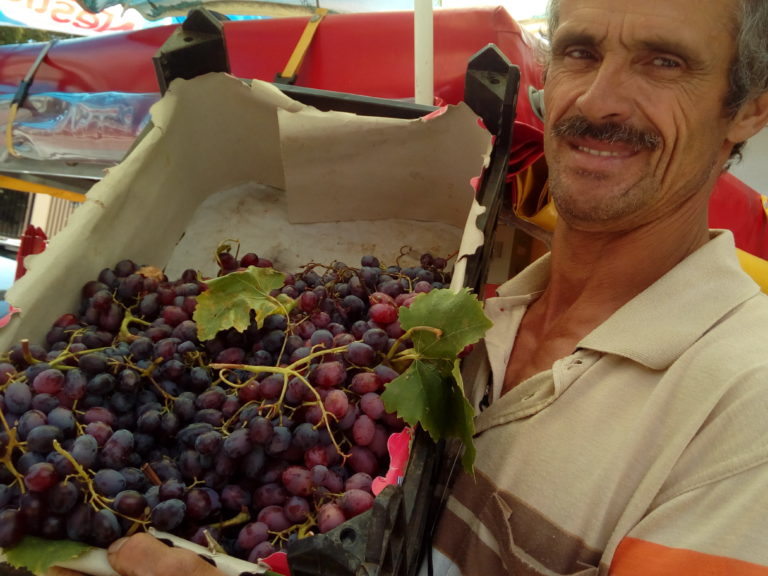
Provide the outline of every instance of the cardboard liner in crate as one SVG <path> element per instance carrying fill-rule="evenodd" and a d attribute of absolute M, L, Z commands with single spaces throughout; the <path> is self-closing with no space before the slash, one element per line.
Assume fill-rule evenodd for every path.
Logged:
<path fill-rule="evenodd" d="M 122 163 L 108 171 L 43 253 L 26 258 L 27 274 L 8 291 L 7 300 L 22 311 L 0 331 L 0 350 L 28 337 L 31 342 L 41 341 L 54 318 L 77 307 L 82 282 L 124 258 L 166 269 L 169 277 L 187 267 L 200 268 L 204 274 L 214 272 L 214 249 L 224 239 L 238 239 L 242 247 L 272 258 L 276 268 L 288 272 L 308 262 L 332 259 L 351 263 L 365 253 L 375 253 L 383 262 L 394 261 L 403 246 L 444 255 L 457 252 L 464 237 L 470 255 L 481 241 L 469 213 L 475 208 L 470 180 L 479 175 L 490 150 L 490 134 L 479 126 L 473 112 L 463 104 L 442 109 L 430 117 L 414 120 L 359 116 L 338 112 L 321 112 L 288 98 L 272 85 L 255 81 L 251 86 L 225 74 L 210 74 L 191 80 L 178 80 L 152 110 L 153 128 L 145 134 Z"/>
<path fill-rule="evenodd" d="M 176 80 L 152 110 L 152 126 L 120 164 L 109 170 L 43 253 L 26 258 L 27 273 L 8 291 L 7 300 L 20 311 L 0 331 L 0 348 L 6 350 L 22 339 L 39 344 L 58 315 L 78 310 L 81 285 L 124 258 L 165 269 L 168 277 L 178 277 L 185 268 L 194 268 L 209 276 L 216 274 L 215 249 L 222 241 L 237 240 L 242 250 L 253 251 L 272 260 L 276 269 L 290 273 L 310 262 L 326 264 L 338 260 L 356 266 L 362 254 L 375 254 L 384 264 L 428 252 L 440 255 L 460 254 L 454 269 L 454 283 L 462 285 L 462 254 L 473 254 L 484 239 L 473 222 L 482 209 L 475 201 L 471 182 L 481 173 L 491 148 L 491 137 L 464 104 L 445 108 L 429 116 L 413 120 L 358 116 L 339 112 L 322 112 L 290 99 L 272 85 L 259 82 L 246 83 L 225 74 L 210 74 L 190 80 Z"/>

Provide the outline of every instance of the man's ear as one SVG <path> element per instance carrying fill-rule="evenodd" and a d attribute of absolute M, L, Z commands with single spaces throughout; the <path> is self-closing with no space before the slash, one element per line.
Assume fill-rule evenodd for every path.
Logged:
<path fill-rule="evenodd" d="M 730 142 L 735 143 L 744 142 L 764 128 L 768 122 L 768 92 L 764 92 L 748 101 L 739 109 L 732 121 L 727 134 L 727 138 Z"/>

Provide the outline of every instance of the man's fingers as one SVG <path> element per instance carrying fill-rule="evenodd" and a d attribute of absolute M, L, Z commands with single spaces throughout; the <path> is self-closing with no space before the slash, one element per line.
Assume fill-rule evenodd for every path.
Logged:
<path fill-rule="evenodd" d="M 114 543 L 108 550 L 108 559 L 114 570 L 122 576 L 222 576 L 222 573 L 191 551 L 167 546 L 147 533 L 140 533 L 127 538 L 122 539 Z"/>

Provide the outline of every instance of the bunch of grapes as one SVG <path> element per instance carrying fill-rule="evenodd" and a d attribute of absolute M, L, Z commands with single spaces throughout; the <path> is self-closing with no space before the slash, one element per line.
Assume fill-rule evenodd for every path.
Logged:
<path fill-rule="evenodd" d="M 207 282 L 191 269 L 172 282 L 159 270 L 123 260 L 83 286 L 81 308 L 54 321 L 43 346 L 21 342 L 0 358 L 0 547 L 13 547 L 27 534 L 54 539 L 68 539 L 105 547 L 121 536 L 152 526 L 206 546 L 213 541 L 230 554 L 253 562 L 283 548 L 293 539 L 328 531 L 373 506 L 372 480 L 388 468 L 387 439 L 404 427 L 403 422 L 384 408 L 380 395 L 387 383 L 399 375 L 395 354 L 410 344 L 398 321 L 398 307 L 407 306 L 418 293 L 444 287 L 450 278 L 443 259 L 424 254 L 418 267 L 382 266 L 374 256 L 364 256 L 359 267 L 311 264 L 287 278 L 277 293 L 294 304 L 243 331 L 222 330 L 212 340 L 200 341 L 193 313 Z M 240 258 L 225 250 L 218 255 L 221 275 L 251 266 L 272 267 L 272 262 L 249 252 Z"/>

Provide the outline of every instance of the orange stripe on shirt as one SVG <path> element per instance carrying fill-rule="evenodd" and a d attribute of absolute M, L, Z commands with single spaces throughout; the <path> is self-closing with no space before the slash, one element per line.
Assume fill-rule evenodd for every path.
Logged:
<path fill-rule="evenodd" d="M 618 547 L 613 559 L 609 573 L 612 576 L 768 576 L 768 566 L 762 566 L 740 560 L 683 549 L 673 548 L 634 538 L 624 538 Z"/>

